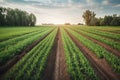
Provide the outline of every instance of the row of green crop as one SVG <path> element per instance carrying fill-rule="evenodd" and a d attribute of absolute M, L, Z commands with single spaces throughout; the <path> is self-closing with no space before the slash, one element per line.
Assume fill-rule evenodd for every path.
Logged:
<path fill-rule="evenodd" d="M 43 71 L 44 71 L 46 64 L 47 59 L 51 49 L 53 45 L 54 40 L 57 32 L 57 29 L 56 29 L 51 33 L 43 40 L 28 53 L 11 69 L 6 75 L 3 80 L 41 80 Z"/>
<path fill-rule="evenodd" d="M 64 29 L 61 29 L 62 39 L 63 43 L 64 47 L 63 45 L 65 52 L 67 65 L 69 74 L 71 78 L 71 80 L 98 80 L 98 78 L 95 73 L 93 69 L 90 64 L 86 58 L 83 54 L 75 44 L 70 38 L 66 32 L 65 33 Z"/>
<path fill-rule="evenodd" d="M 107 37 L 111 39 L 120 40 L 120 34 L 110 33 L 112 32 L 101 31 L 93 28 L 85 27 L 75 27 L 84 31 L 85 31 L 96 34 L 98 35 Z"/>
<path fill-rule="evenodd" d="M 120 30 L 115 30 L 113 31 L 109 31 L 111 32 L 120 34 Z"/>
<path fill-rule="evenodd" d="M 73 28 L 72 29 L 77 31 L 81 33 L 91 37 L 97 40 L 109 45 L 114 48 L 118 50 L 120 50 L 120 43 L 113 41 L 115 40 L 108 39 L 98 35 L 91 33 L 86 32 L 81 30 L 82 29 Z"/>
<path fill-rule="evenodd" d="M 76 25 L 72 26 L 74 25 L 71 26 L 75 27 L 79 27 L 83 28 L 81 27 L 85 28 L 89 29 L 87 28 L 94 29 L 101 31 L 107 31 L 107 32 L 119 34 L 120 32 L 120 27 L 108 26 L 89 26 L 91 27 L 87 26 L 78 25 L 80 26 Z"/>
<path fill-rule="evenodd" d="M 38 31 L 44 29 L 44 27 L 4 27 L 0 28 L 0 41 L 1 41 L 12 38 L 18 36 L 25 34 L 32 33 L 30 32 Z"/>
<path fill-rule="evenodd" d="M 98 29 L 100 28 L 94 28 L 101 31 L 111 32 L 110 33 L 120 34 L 120 28 L 115 29 L 113 28 L 105 28 L 107 29 L 102 28 Z"/>
<path fill-rule="evenodd" d="M 68 28 L 66 28 L 67 30 L 79 40 L 92 51 L 96 54 L 98 58 L 105 58 L 108 63 L 112 66 L 114 71 L 120 73 L 120 58 L 119 58 L 111 53 L 105 50 L 106 49 L 101 46 L 97 44 L 96 44 L 92 41 L 88 39 L 74 31 Z"/>
<path fill-rule="evenodd" d="M 37 40 L 41 37 L 45 35 L 51 31 L 52 30 L 54 29 L 52 28 L 46 28 L 47 30 L 40 32 L 33 34 L 35 33 L 32 34 L 31 32 L 31 34 L 26 36 L 24 35 L 20 37 L 17 37 L 17 38 L 6 41 L 5 44 L 3 41 L 3 45 L 1 42 L 0 45 L 1 43 L 0 47 L 1 45 L 0 54 L 0 66 L 4 64 L 12 58 L 17 55 L 21 53 L 27 46 L 31 44 Z M 18 39 L 22 38 L 21 39 L 21 40 Z"/>
<path fill-rule="evenodd" d="M 108 27 L 101 27 L 97 26 L 99 27 L 90 27 L 93 29 L 102 30 L 103 31 L 107 31 L 113 33 L 120 33 L 120 28 L 118 27 L 112 27 L 114 26 Z"/>
<path fill-rule="evenodd" d="M 112 31 L 116 30 L 120 30 L 120 28 L 118 27 L 111 26 L 105 27 L 96 26 L 94 27 L 93 26 L 89 27 L 89 28 L 101 30 Z M 88 27 L 88 26 L 87 25 L 87 27 Z"/>
<path fill-rule="evenodd" d="M 4 51 L 5 46 L 7 48 L 8 45 L 14 45 L 20 41 L 24 41 L 23 40 L 38 34 L 39 33 L 43 32 L 46 28 L 44 28 L 38 31 L 33 32 L 19 36 L 17 36 L 8 40 L 7 40 L 0 42 L 0 53 L 3 49 Z"/>

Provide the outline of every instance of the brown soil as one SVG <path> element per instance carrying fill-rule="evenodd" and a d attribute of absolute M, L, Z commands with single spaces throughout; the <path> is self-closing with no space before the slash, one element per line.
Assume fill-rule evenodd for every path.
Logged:
<path fill-rule="evenodd" d="M 70 80 L 68 73 L 67 74 L 66 64 L 64 52 L 64 49 L 62 47 L 62 42 L 60 33 L 60 29 L 59 28 L 55 39 L 54 45 L 52 49 L 49 57 L 48 60 L 47 66 L 43 75 L 43 79 L 41 80 Z"/>
<path fill-rule="evenodd" d="M 41 37 L 41 38 L 30 45 L 24 49 L 24 50 L 21 54 L 16 56 L 12 59 L 9 61 L 4 65 L 0 67 L 0 80 L 2 79 L 2 78 L 9 69 L 13 67 L 11 66 L 14 66 L 23 56 L 24 58 L 25 53 L 26 54 L 34 47 L 47 36 L 54 30 L 51 31 L 45 35 Z"/>
<path fill-rule="evenodd" d="M 62 39 L 60 31 L 59 30 L 58 43 L 57 53 L 56 64 L 55 69 L 54 80 L 70 80 L 70 78 L 67 72 L 67 68 L 65 56 L 64 50 L 63 46 Z"/>
<path fill-rule="evenodd" d="M 97 58 L 98 57 L 94 54 L 96 53 L 94 53 L 88 48 L 82 44 L 82 42 L 77 39 L 70 33 L 66 30 L 71 39 L 72 39 L 79 48 L 83 53 L 88 60 L 89 60 L 95 71 L 100 78 L 102 80 L 119 80 L 120 78 L 120 76 L 116 73 L 114 72 L 110 66 L 106 61 L 105 59 L 101 59 Z"/>
<path fill-rule="evenodd" d="M 95 39 L 82 33 L 75 30 L 78 34 L 79 33 L 90 40 L 91 40 L 96 43 L 100 45 L 110 52 L 114 53 L 116 56 L 120 57 L 120 51 L 117 50 L 106 44 Z"/>
<path fill-rule="evenodd" d="M 54 43 L 49 56 L 48 58 L 46 67 L 43 73 L 43 77 L 42 80 L 53 80 L 54 76 L 54 72 L 55 66 L 56 57 L 58 42 L 57 44 L 58 40 L 58 32 L 57 32 L 54 42 Z"/>

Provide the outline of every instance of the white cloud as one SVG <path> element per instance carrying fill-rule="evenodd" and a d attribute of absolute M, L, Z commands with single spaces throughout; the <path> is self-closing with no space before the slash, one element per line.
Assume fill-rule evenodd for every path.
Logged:
<path fill-rule="evenodd" d="M 37 24 L 44 23 L 66 23 L 64 22 L 77 23 L 82 22 L 83 24 L 83 20 L 82 16 L 83 12 L 87 9 L 94 11 L 99 17 L 104 15 L 107 11 L 108 13 L 110 12 L 105 10 L 105 6 L 110 4 L 108 0 L 104 0 L 101 4 L 97 2 L 95 1 L 97 0 L 85 0 L 85 4 L 84 2 L 77 2 L 79 3 L 72 1 L 74 0 L 66 0 L 65 4 L 64 2 L 57 2 L 57 0 L 25 0 L 23 1 L 28 1 L 28 3 L 27 2 L 25 3 L 21 2 L 23 3 L 18 3 L 16 2 L 12 3 L 12 2 L 10 3 L 0 4 L 0 6 L 7 7 L 16 8 L 20 8 L 18 9 L 24 10 L 28 12 L 33 13 L 36 15 L 37 19 Z M 120 5 L 116 5 L 113 7 L 117 8 L 120 7 Z M 112 6 L 108 6 L 110 7 L 109 9 L 110 11 Z M 30 1 L 36 1 L 34 2 L 29 2 Z"/>
<path fill-rule="evenodd" d="M 93 2 L 93 0 L 86 0 L 87 3 Z"/>
<path fill-rule="evenodd" d="M 109 5 L 109 3 L 110 5 L 109 0 L 105 0 L 101 3 L 104 5 Z"/>
<path fill-rule="evenodd" d="M 83 22 L 83 20 L 81 16 L 83 14 L 79 11 L 77 10 L 79 9 L 72 9 L 67 7 L 65 8 L 55 8 L 53 9 L 36 7 L 29 5 L 22 4 L 21 6 L 21 4 L 7 3 L 3 5 L 1 5 L 5 7 L 16 8 L 23 10 L 24 10 L 30 13 L 34 13 L 36 15 L 37 19 L 37 24 L 46 23 L 51 23 L 64 24 L 65 22 L 76 23 Z"/>
<path fill-rule="evenodd" d="M 97 3 L 93 0 L 86 0 L 88 6 L 89 5 L 95 5 Z"/>
<path fill-rule="evenodd" d="M 68 0 L 68 6 L 72 6 L 73 3 L 72 0 Z"/>
<path fill-rule="evenodd" d="M 0 0 L 0 2 L 3 2 L 3 0 Z"/>
<path fill-rule="evenodd" d="M 51 3 L 51 0 L 48 1 L 50 2 L 48 3 L 32 3 L 32 5 L 30 4 L 26 4 L 22 3 L 24 4 L 7 3 L 7 4 L 3 6 L 14 8 L 18 8 L 22 10 L 24 10 L 28 12 L 33 13 L 36 15 L 37 19 L 37 24 L 44 23 L 66 23 L 64 22 L 77 23 L 82 22 L 83 24 L 83 20 L 82 15 L 84 10 L 85 11 L 87 9 L 94 10 L 92 9 L 99 10 L 101 9 L 97 9 L 100 7 L 96 4 L 93 4 L 93 2 L 90 3 L 94 5 L 92 5 L 86 4 L 86 5 L 82 3 L 73 3 L 72 0 L 68 0 L 68 3 L 59 3 L 55 2 L 54 4 L 50 5 L 52 4 L 48 4 Z"/>
<path fill-rule="evenodd" d="M 120 8 L 120 4 L 118 4 L 113 7 L 117 8 Z"/>
<path fill-rule="evenodd" d="M 26 1 L 40 1 L 38 0 L 23 0 Z"/>

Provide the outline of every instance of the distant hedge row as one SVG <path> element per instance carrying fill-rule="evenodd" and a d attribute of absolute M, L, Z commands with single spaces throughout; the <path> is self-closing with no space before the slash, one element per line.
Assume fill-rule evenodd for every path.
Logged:
<path fill-rule="evenodd" d="M 36 18 L 34 14 L 30 13 L 30 14 L 25 11 L 24 11 L 17 9 L 6 8 L 0 7 L 0 26 L 34 26 L 36 22 Z"/>
<path fill-rule="evenodd" d="M 97 15 L 95 13 L 89 10 L 86 10 L 83 14 L 82 16 L 84 19 L 86 25 L 93 26 L 120 26 L 120 15 L 114 14 L 110 16 L 110 15 L 102 17 L 104 18 L 100 18 L 94 17 Z"/>
<path fill-rule="evenodd" d="M 104 16 L 104 18 L 96 18 L 96 25 L 99 26 L 120 26 L 120 16 L 116 15 L 118 14 L 114 14 L 112 15 Z"/>

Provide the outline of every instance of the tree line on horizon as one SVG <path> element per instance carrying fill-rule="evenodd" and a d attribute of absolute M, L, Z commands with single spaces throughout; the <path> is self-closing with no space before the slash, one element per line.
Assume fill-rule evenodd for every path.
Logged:
<path fill-rule="evenodd" d="M 82 16 L 84 19 L 86 25 L 91 26 L 120 26 L 120 14 L 119 16 L 116 14 L 111 15 L 107 15 L 102 18 L 100 17 L 101 18 L 94 17 L 97 15 L 95 13 L 89 10 L 86 10 L 83 14 Z"/>
<path fill-rule="evenodd" d="M 36 22 L 36 16 L 34 14 L 30 13 L 30 14 L 25 11 L 20 10 L 18 9 L 14 9 L 8 8 L 0 7 L 0 26 L 34 26 Z"/>
<path fill-rule="evenodd" d="M 28 12 L 17 9 L 8 8 L 0 7 L 0 26 L 35 26 L 36 22 L 36 16 L 32 13 L 28 13 Z M 111 15 L 107 15 L 102 18 L 100 17 L 101 18 L 97 18 L 95 13 L 93 11 L 87 10 L 84 12 L 83 13 L 82 18 L 83 16 L 86 25 L 91 26 L 120 26 L 120 14 L 119 16 L 116 14 Z M 69 23 L 65 23 L 65 25 L 70 25 L 70 23 L 68 24 Z M 82 25 L 80 22 L 78 25 Z"/>

